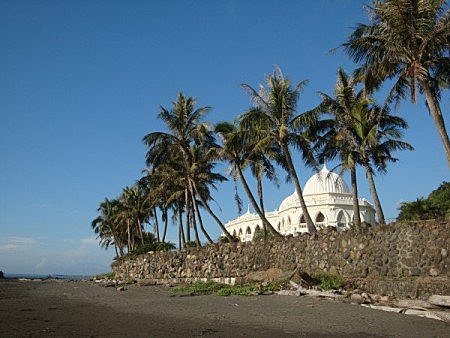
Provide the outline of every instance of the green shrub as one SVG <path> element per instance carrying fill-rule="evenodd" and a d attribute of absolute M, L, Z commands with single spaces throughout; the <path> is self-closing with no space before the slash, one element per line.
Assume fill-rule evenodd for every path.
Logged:
<path fill-rule="evenodd" d="M 185 247 L 188 248 L 197 247 L 197 243 L 194 241 L 188 241 L 186 242 L 185 243 Z"/>
<path fill-rule="evenodd" d="M 257 228 L 254 233 L 253 239 L 251 240 L 255 241 L 258 241 L 264 239 L 264 229 L 258 228 Z M 273 238 L 274 237 L 273 233 L 270 232 L 268 228 L 267 231 L 267 239 Z"/>
<path fill-rule="evenodd" d="M 320 287 L 324 290 L 336 290 L 341 288 L 344 284 L 344 280 L 339 276 L 322 272 L 323 273 L 319 273 L 312 276 L 312 279 L 314 283 L 320 285 Z"/>
<path fill-rule="evenodd" d="M 173 288 L 172 291 L 176 292 L 180 292 L 187 293 L 194 295 L 209 294 L 214 293 L 221 289 L 222 288 L 226 287 L 226 285 L 212 281 L 207 281 L 209 282 L 195 282 L 191 284 L 184 285 Z"/>
<path fill-rule="evenodd" d="M 95 276 L 95 279 L 107 279 L 109 280 L 114 279 L 114 274 L 113 272 L 109 272 L 107 273 L 99 274 Z"/>
<path fill-rule="evenodd" d="M 206 282 L 197 282 L 190 284 L 176 287 L 171 290 L 174 292 L 180 292 L 187 293 L 193 295 L 199 295 L 212 294 L 214 293 L 219 296 L 228 296 L 233 295 L 246 296 L 250 295 L 254 291 L 258 291 L 262 292 L 273 291 L 271 292 L 277 291 L 281 289 L 282 283 L 272 282 L 264 286 L 262 285 L 249 283 L 247 284 L 233 285 L 229 285 L 210 281 Z"/>
<path fill-rule="evenodd" d="M 170 242 L 157 242 L 155 246 L 155 251 L 168 251 L 172 250 L 176 248 L 175 244 L 174 244 Z"/>
<path fill-rule="evenodd" d="M 147 253 L 151 251 L 169 251 L 175 249 L 175 245 L 173 243 L 169 242 L 151 242 L 143 245 L 139 245 L 139 246 L 122 257 L 118 257 L 120 258 L 124 258 L 135 257 L 139 255 Z"/>
<path fill-rule="evenodd" d="M 231 241 L 225 236 L 221 236 L 220 238 L 219 236 L 218 243 L 228 243 Z M 234 235 L 234 237 L 232 234 L 233 240 L 233 242 L 239 242 L 240 240 L 238 236 Z"/>

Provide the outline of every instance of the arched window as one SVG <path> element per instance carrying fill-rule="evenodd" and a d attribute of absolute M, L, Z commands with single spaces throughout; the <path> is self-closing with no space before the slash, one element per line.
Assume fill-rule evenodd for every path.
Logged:
<path fill-rule="evenodd" d="M 243 232 L 242 229 L 239 229 L 238 235 L 241 236 L 242 236 Z"/>
<path fill-rule="evenodd" d="M 291 219 L 289 215 L 288 218 L 288 224 L 291 225 Z"/>
<path fill-rule="evenodd" d="M 236 236 L 236 230 L 233 230 L 233 236 Z"/>
<path fill-rule="evenodd" d="M 305 219 L 304 215 L 301 215 L 300 219 L 300 223 L 306 223 L 305 220 Z"/>
<path fill-rule="evenodd" d="M 320 223 L 325 221 L 325 219 L 324 215 L 320 212 L 319 212 L 316 217 L 316 222 Z"/>
<path fill-rule="evenodd" d="M 259 225 L 257 225 L 255 229 L 255 233 L 256 232 L 261 230 Z"/>
<path fill-rule="evenodd" d="M 280 227 L 280 223 L 279 221 L 277 227 L 278 231 L 280 231 L 281 225 Z"/>
<path fill-rule="evenodd" d="M 251 230 L 250 227 L 247 227 L 246 232 L 246 234 L 251 234 Z"/>
<path fill-rule="evenodd" d="M 340 210 L 337 216 L 337 226 L 340 227 L 344 227 L 346 224 L 346 219 L 343 211 L 341 210 Z"/>

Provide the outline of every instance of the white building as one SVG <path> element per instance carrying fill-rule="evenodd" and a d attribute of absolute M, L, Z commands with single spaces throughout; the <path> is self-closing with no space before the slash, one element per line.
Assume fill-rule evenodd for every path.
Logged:
<path fill-rule="evenodd" d="M 353 216 L 353 201 L 351 193 L 347 185 L 338 174 L 328 171 L 325 165 L 319 173 L 313 175 L 307 182 L 303 190 L 304 197 L 307 208 L 312 219 L 318 229 L 328 226 L 336 227 L 339 230 L 346 229 L 352 224 Z M 277 210 L 265 213 L 267 219 L 282 235 L 296 235 L 307 230 L 299 200 L 295 191 L 294 193 L 283 200 Z M 252 241 L 256 228 L 262 229 L 262 222 L 258 215 L 248 211 L 236 219 L 229 222 L 224 226 L 230 233 L 239 237 L 241 241 Z M 373 207 L 365 198 L 359 199 L 361 220 L 371 224 L 375 224 L 375 212 Z"/>

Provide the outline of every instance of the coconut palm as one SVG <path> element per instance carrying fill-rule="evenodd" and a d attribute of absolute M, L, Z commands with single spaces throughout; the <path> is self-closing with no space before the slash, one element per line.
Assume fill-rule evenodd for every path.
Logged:
<path fill-rule="evenodd" d="M 245 142 L 244 132 L 238 129 L 238 125 L 225 122 L 223 122 L 216 125 L 215 130 L 217 134 L 221 137 L 223 145 L 218 150 L 218 155 L 221 159 L 226 161 L 230 164 L 230 168 L 233 175 L 239 178 L 250 201 L 253 207 L 262 221 L 264 226 L 268 228 L 270 232 L 281 237 L 281 236 L 275 229 L 267 219 L 264 213 L 261 209 L 251 191 L 251 190 L 243 173 L 243 168 L 248 164 L 247 160 L 248 160 L 252 145 Z"/>
<path fill-rule="evenodd" d="M 170 111 L 162 107 L 159 116 L 167 126 L 169 132 L 153 132 L 146 135 L 143 140 L 148 149 L 146 157 L 148 165 L 155 161 L 159 163 L 169 163 L 182 176 L 172 176 L 183 181 L 180 185 L 184 187 L 184 202 L 186 214 L 186 240 L 190 242 L 190 229 L 192 224 L 196 236 L 196 240 L 200 245 L 195 222 L 195 206 L 194 204 L 195 196 L 202 198 L 199 194 L 200 188 L 197 181 L 200 171 L 195 171 L 198 165 L 195 158 L 194 147 L 209 149 L 214 144 L 214 140 L 207 124 L 202 121 L 203 116 L 211 109 L 208 107 L 202 107 L 195 110 L 195 99 L 191 97 L 186 97 L 180 92 Z M 201 201 L 206 210 L 211 214 L 227 237 L 232 240 L 232 236 L 228 232 L 209 206 L 206 199 L 201 200 Z"/>
<path fill-rule="evenodd" d="M 357 151 L 359 155 L 359 162 L 364 168 L 373 200 L 379 224 L 384 225 L 385 221 L 384 215 L 373 177 L 374 173 L 374 168 L 383 173 L 387 171 L 387 166 L 388 162 L 396 162 L 398 159 L 392 156 L 392 152 L 398 150 L 412 150 L 413 148 L 410 144 L 401 140 L 402 134 L 402 129 L 407 128 L 407 124 L 402 118 L 391 115 L 387 106 L 382 107 L 375 105 L 371 105 L 370 109 L 355 110 L 356 115 L 352 117 L 354 121 L 352 131 L 358 143 Z"/>
<path fill-rule="evenodd" d="M 124 188 L 119 199 L 119 207 L 118 218 L 125 222 L 127 225 L 127 230 L 129 251 L 135 249 L 135 234 L 139 237 L 143 246 L 144 244 L 143 225 L 150 218 L 152 210 L 148 199 L 143 189 L 139 188 L 138 184 L 133 186 Z"/>
<path fill-rule="evenodd" d="M 447 87 L 450 83 L 450 11 L 446 7 L 446 0 L 388 0 L 384 1 L 373 1 L 373 5 L 368 8 L 370 24 L 359 24 L 350 36 L 347 42 L 343 44 L 346 51 L 355 62 L 362 63 L 360 71 L 364 78 L 367 89 L 372 90 L 378 88 L 385 79 L 394 79 L 394 84 L 388 96 L 388 101 L 397 100 L 405 97 L 408 89 L 412 101 L 416 103 L 417 88 L 424 93 L 428 109 L 433 119 L 445 149 L 448 162 L 450 166 L 450 143 L 439 102 L 441 89 Z"/>
<path fill-rule="evenodd" d="M 274 167 L 272 164 L 270 159 L 276 157 L 277 152 L 270 148 L 263 146 L 260 142 L 264 137 L 264 132 L 257 123 L 257 121 L 253 121 L 253 124 L 245 126 L 241 124 L 239 127 L 243 131 L 243 135 L 246 143 L 251 147 L 245 162 L 250 168 L 251 172 L 257 183 L 257 191 L 259 202 L 259 206 L 262 214 L 265 214 L 263 186 L 263 176 L 272 181 L 278 186 L 278 178 Z M 264 239 L 267 239 L 267 234 L 268 232 L 265 223 L 263 223 L 263 231 Z"/>
<path fill-rule="evenodd" d="M 310 165 L 314 164 L 314 159 L 309 148 L 310 140 L 306 139 L 304 130 L 308 123 L 314 120 L 314 114 L 303 114 L 297 115 L 296 111 L 299 94 L 307 81 L 302 81 L 292 88 L 290 81 L 283 75 L 280 69 L 276 67 L 272 75 L 268 75 L 265 80 L 267 88 L 261 85 L 258 91 L 246 84 L 241 85 L 248 93 L 255 108 L 246 113 L 242 118 L 242 123 L 245 125 L 253 124 L 255 120 L 260 127 L 264 136 L 258 143 L 267 147 L 278 147 L 281 155 L 278 162 L 286 169 L 290 178 L 293 182 L 305 219 L 309 233 L 315 232 L 316 229 L 307 209 L 303 196 L 298 176 L 294 166 L 291 154 L 290 146 L 293 146 L 301 151 L 305 164 Z"/>
<path fill-rule="evenodd" d="M 332 118 L 322 120 L 317 123 L 315 133 L 325 132 L 317 143 L 316 147 L 321 148 L 320 160 L 331 159 L 338 156 L 344 169 L 350 169 L 354 207 L 355 225 L 359 223 L 359 209 L 356 176 L 356 165 L 364 166 L 379 223 L 385 224 L 384 215 L 376 188 L 373 176 L 375 167 L 378 171 L 385 172 L 389 161 L 398 161 L 391 155 L 394 150 L 412 149 L 411 145 L 401 140 L 401 130 L 407 128 L 406 121 L 396 116 L 390 115 L 388 106 L 381 107 L 375 104 L 372 98 L 368 97 L 363 90 L 356 91 L 356 79 L 347 75 L 343 70 L 339 68 L 334 98 L 324 93 L 319 92 L 322 102 L 316 109 L 321 112 L 329 114 Z"/>
<path fill-rule="evenodd" d="M 353 200 L 353 208 L 354 214 L 353 218 L 354 225 L 359 226 L 361 222 L 360 217 L 356 167 L 360 158 L 358 151 L 359 141 L 354 132 L 355 122 L 362 113 L 362 111 L 367 110 L 370 103 L 363 90 L 356 92 L 355 86 L 357 82 L 354 78 L 350 77 L 341 69 L 339 68 L 334 93 L 334 97 L 319 91 L 322 101 L 314 111 L 328 114 L 332 118 L 321 120 L 313 125 L 309 133 L 318 134 L 323 133 L 316 143 L 316 149 L 320 149 L 319 161 L 330 160 L 337 157 L 341 166 L 343 171 L 346 170 L 350 171 Z"/>
<path fill-rule="evenodd" d="M 110 200 L 106 198 L 102 203 L 101 201 L 99 208 L 97 209 L 99 213 L 98 217 L 92 221 L 91 225 L 98 238 L 100 242 L 100 246 L 106 249 L 111 245 L 114 245 L 116 256 L 121 256 L 124 254 L 123 249 L 123 245 L 121 241 L 119 232 L 118 225 L 115 219 L 117 211 L 117 200 Z"/>

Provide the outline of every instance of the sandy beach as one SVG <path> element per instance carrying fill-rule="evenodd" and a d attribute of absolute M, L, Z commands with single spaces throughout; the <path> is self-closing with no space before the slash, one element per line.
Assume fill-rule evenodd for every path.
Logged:
<path fill-rule="evenodd" d="M 0 284 L 0 337 L 19 336 L 82 336 L 95 337 L 118 336 L 166 337 L 173 336 L 218 336 L 222 337 L 239 336 L 262 337 L 301 336 L 349 336 L 444 337 L 450 335 L 450 325 L 434 320 L 368 309 L 357 305 L 315 298 L 280 296 L 275 295 L 250 297 L 220 297 L 216 295 L 184 297 L 174 294 L 167 288 L 156 286 L 141 287 L 137 286 L 127 286 L 125 291 L 118 291 L 114 288 L 105 288 L 90 282 L 58 281 L 24 281 L 2 280 Z"/>

